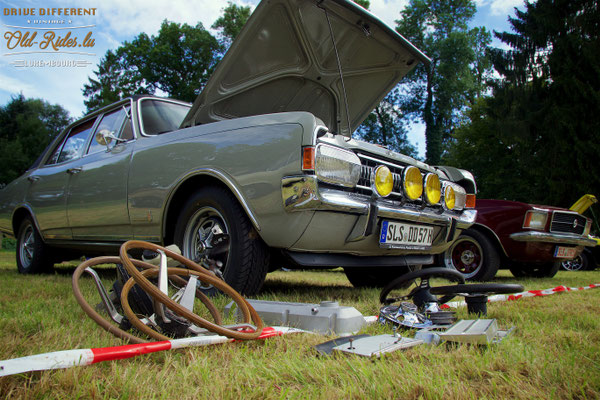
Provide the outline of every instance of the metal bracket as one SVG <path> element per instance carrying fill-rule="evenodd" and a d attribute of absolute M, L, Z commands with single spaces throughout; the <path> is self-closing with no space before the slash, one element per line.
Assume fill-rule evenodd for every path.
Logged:
<path fill-rule="evenodd" d="M 90 275 L 93 279 L 101 298 L 103 304 L 110 317 L 115 323 L 120 324 L 124 319 L 123 315 L 119 314 L 109 296 L 97 273 L 93 269 L 88 267 L 84 271 Z"/>

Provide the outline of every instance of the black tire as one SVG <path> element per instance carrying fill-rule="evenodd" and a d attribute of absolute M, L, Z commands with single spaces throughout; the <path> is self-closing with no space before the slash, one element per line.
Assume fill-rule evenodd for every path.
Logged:
<path fill-rule="evenodd" d="M 348 267 L 343 269 L 348 279 L 353 286 L 357 288 L 369 287 L 382 288 L 391 281 L 414 270 L 420 269 L 420 266 L 411 267 L 403 266 L 394 268 L 390 267 Z"/>
<path fill-rule="evenodd" d="M 571 260 L 561 261 L 561 269 L 568 271 L 583 271 L 589 269 L 589 261 L 588 256 L 585 251 L 575 258 Z"/>
<path fill-rule="evenodd" d="M 246 295 L 254 295 L 261 289 L 268 270 L 269 254 L 267 247 L 258 235 L 244 211 L 235 198 L 226 189 L 217 187 L 205 187 L 193 194 L 184 206 L 178 218 L 175 231 L 175 242 L 180 248 L 184 256 L 193 260 L 197 260 L 211 250 L 207 249 L 200 250 L 196 243 L 209 240 L 201 237 L 202 233 L 209 235 L 219 231 L 228 238 L 225 246 L 216 254 L 211 254 L 210 258 L 223 264 L 218 269 L 224 280 L 239 293 Z M 207 294 L 217 294 L 216 290 L 212 286 L 204 289 Z"/>
<path fill-rule="evenodd" d="M 17 240 L 16 257 L 18 272 L 22 274 L 31 274 L 50 273 L 53 271 L 54 259 L 48 246 L 44 243 L 31 218 L 28 216 L 20 224 L 17 235 Z"/>
<path fill-rule="evenodd" d="M 440 257 L 442 266 L 460 272 L 467 281 L 488 281 L 494 278 L 500 266 L 500 257 L 496 248 L 490 239 L 480 232 L 472 229 L 468 229 L 462 233 L 459 237 Z"/>
<path fill-rule="evenodd" d="M 512 274 L 516 277 L 549 278 L 554 277 L 557 273 L 562 264 L 559 260 L 555 262 L 550 262 L 538 264 L 512 263 L 509 268 Z"/>

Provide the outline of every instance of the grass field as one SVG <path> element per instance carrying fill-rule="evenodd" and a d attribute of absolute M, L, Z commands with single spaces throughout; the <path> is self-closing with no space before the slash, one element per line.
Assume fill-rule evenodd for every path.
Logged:
<path fill-rule="evenodd" d="M 333 338 L 319 335 L 299 334 L 265 340 L 163 352 L 119 361 L 99 363 L 92 366 L 33 373 L 0 378 L 0 398 L 69 399 L 174 399 L 234 398 L 253 399 L 321 398 L 471 399 L 494 398 L 521 399 L 600 399 L 600 288 L 488 305 L 488 318 L 496 318 L 501 328 L 516 327 L 511 336 L 498 345 L 479 347 L 464 345 L 422 346 L 389 354 L 378 361 L 348 356 L 317 357 L 312 346 Z M 24 276 L 17 274 L 13 252 L 0 252 L 0 360 L 53 351 L 118 345 L 123 343 L 97 326 L 80 309 L 73 296 L 70 277 L 76 265 L 63 264 L 51 276 Z M 353 289 L 341 271 L 311 272 L 279 272 L 270 274 L 259 299 L 308 302 L 337 299 L 342 305 L 354 306 L 365 315 L 375 315 L 378 310 L 379 291 L 374 289 Z M 507 271 L 501 271 L 495 282 L 523 284 L 526 289 L 544 289 L 562 285 L 575 287 L 600 282 L 600 270 L 589 272 L 560 272 L 553 279 L 517 280 Z M 373 324 L 360 333 L 377 334 L 391 333 L 391 329 Z M 115 273 L 111 268 L 100 272 L 107 286 L 115 279 Z M 86 292 L 92 293 L 92 282 L 87 278 L 82 281 Z M 465 309 L 459 309 L 459 318 L 469 318 Z"/>

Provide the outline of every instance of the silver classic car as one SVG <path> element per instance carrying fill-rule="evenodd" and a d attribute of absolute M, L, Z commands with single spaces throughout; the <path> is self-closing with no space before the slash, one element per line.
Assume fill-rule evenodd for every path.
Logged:
<path fill-rule="evenodd" d="M 350 137 L 381 99 L 419 62 L 428 63 L 428 58 L 392 29 L 354 2 L 342 0 L 271 0 L 261 2 L 193 105 L 173 100 L 146 96 L 125 99 L 78 120 L 61 133 L 26 173 L 0 191 L 0 231 L 17 237 L 17 263 L 20 273 L 46 272 L 56 261 L 78 255 L 112 254 L 124 240 L 139 239 L 165 245 L 176 243 L 189 259 L 203 259 L 234 288 L 249 295 L 258 292 L 268 271 L 284 266 L 291 268 L 344 268 L 351 282 L 356 286 L 382 284 L 412 268 L 433 263 L 433 255 L 444 252 L 477 215 L 472 207 L 476 188 L 471 173 L 449 167 L 432 167 L 407 156 Z"/>

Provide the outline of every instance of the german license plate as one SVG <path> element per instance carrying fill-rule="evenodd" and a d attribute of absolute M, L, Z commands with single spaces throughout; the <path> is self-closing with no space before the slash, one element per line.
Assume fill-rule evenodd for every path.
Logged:
<path fill-rule="evenodd" d="M 388 221 L 383 221 L 380 236 L 380 245 L 432 246 L 433 238 L 433 227 L 429 226 L 407 224 Z"/>
<path fill-rule="evenodd" d="M 576 255 L 576 248 L 572 247 L 569 247 L 557 246 L 555 250 L 554 258 L 564 258 L 571 259 L 575 257 Z"/>

